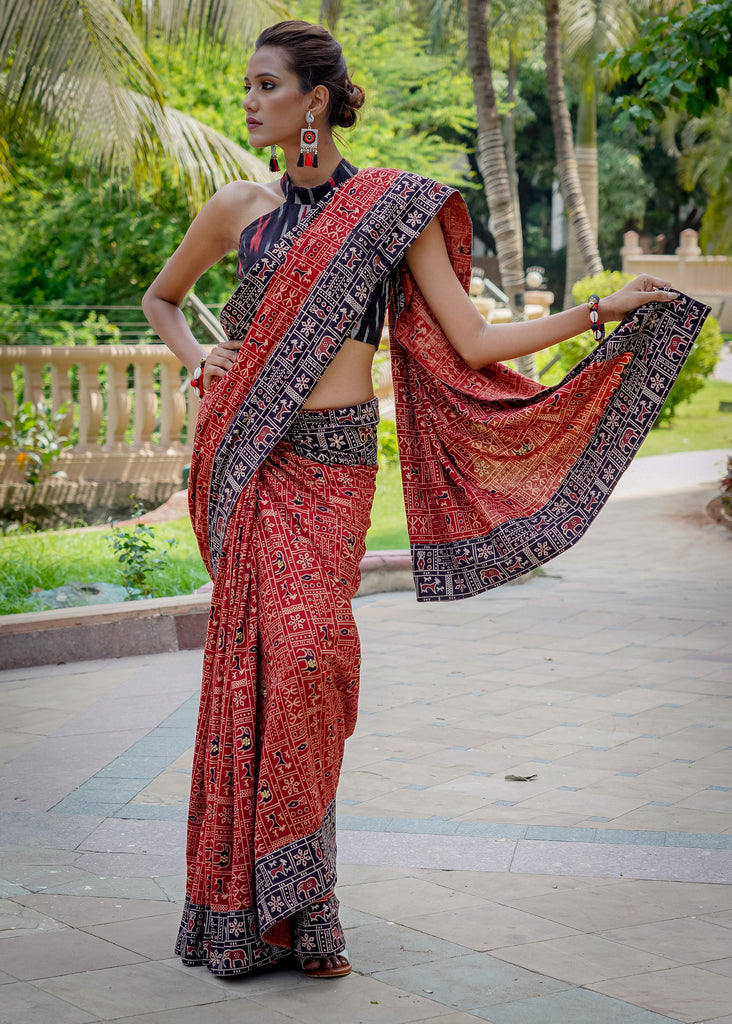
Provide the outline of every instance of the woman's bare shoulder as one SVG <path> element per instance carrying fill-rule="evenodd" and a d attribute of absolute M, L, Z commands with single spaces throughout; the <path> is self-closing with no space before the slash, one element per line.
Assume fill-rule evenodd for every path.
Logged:
<path fill-rule="evenodd" d="M 236 227 L 238 235 L 250 223 L 280 206 L 284 198 L 278 181 L 263 183 L 247 180 L 237 180 L 226 184 L 219 188 L 207 205 L 215 208 L 216 218 L 223 218 L 228 225 Z"/>

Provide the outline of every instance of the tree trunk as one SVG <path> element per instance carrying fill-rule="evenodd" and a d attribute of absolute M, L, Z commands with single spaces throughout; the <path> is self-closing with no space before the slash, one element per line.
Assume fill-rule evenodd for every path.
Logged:
<path fill-rule="evenodd" d="M 582 191 L 573 141 L 571 122 L 564 89 L 558 0 L 545 0 L 546 30 L 546 42 L 545 49 L 547 86 L 562 194 L 570 225 L 570 231 L 574 233 L 586 274 L 600 273 L 603 269 L 596 242 L 588 216 Z M 565 293 L 565 307 L 574 303 L 567 302 Z"/>
<path fill-rule="evenodd" d="M 514 107 L 518 65 L 513 43 L 509 41 L 509 59 L 507 73 L 507 82 L 506 95 L 508 111 L 503 120 L 504 139 L 507 167 L 513 202 L 519 227 L 521 223 L 516 162 Z"/>
<path fill-rule="evenodd" d="M 491 229 L 495 239 L 502 287 L 510 300 L 512 319 L 525 320 L 523 250 L 519 212 L 515 205 L 508 171 L 503 134 L 497 107 L 487 40 L 487 0 L 468 0 L 468 58 L 473 81 L 477 120 L 477 156 L 491 217 Z M 535 377 L 533 357 L 529 356 L 515 361 L 521 372 Z"/>
<path fill-rule="evenodd" d="M 575 151 L 581 188 L 593 236 L 597 243 L 599 222 L 598 197 L 599 185 L 596 129 L 597 115 L 596 88 L 591 64 L 585 72 L 581 90 L 575 140 Z M 585 276 L 585 265 L 573 231 L 569 232 L 566 265 L 565 307 L 572 304 L 571 289 L 575 282 Z"/>

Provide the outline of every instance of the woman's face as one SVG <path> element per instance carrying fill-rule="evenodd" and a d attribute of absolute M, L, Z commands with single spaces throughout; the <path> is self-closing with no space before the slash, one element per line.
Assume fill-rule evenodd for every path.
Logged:
<path fill-rule="evenodd" d="M 301 93 L 299 79 L 287 66 L 285 52 L 279 48 L 264 46 L 254 52 L 249 62 L 245 77 L 245 97 L 243 102 L 250 143 L 254 148 L 262 148 L 276 143 L 283 146 L 289 143 L 299 146 L 300 129 L 305 126 L 305 113 L 312 102 L 312 93 Z"/>

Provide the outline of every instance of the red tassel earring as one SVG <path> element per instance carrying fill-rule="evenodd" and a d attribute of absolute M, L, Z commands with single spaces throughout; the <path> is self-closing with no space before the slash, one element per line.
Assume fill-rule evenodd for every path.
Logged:
<path fill-rule="evenodd" d="M 301 139 L 300 154 L 298 159 L 297 166 L 301 167 L 305 166 L 318 168 L 318 130 L 312 127 L 314 116 L 310 110 L 306 110 L 306 115 L 307 127 L 301 130 Z"/>
<path fill-rule="evenodd" d="M 276 146 L 273 144 L 270 150 L 270 155 L 269 168 L 270 172 L 276 173 L 280 171 L 280 169 L 277 158 Z"/>

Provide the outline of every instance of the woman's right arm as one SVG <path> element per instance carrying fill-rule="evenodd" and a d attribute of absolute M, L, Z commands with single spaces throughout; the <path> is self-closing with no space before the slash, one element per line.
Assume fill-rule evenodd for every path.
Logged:
<path fill-rule="evenodd" d="M 241 231 L 250 219 L 251 197 L 251 182 L 234 182 L 220 188 L 196 216 L 180 244 L 147 290 L 142 301 L 143 312 L 160 338 L 192 373 L 207 353 L 195 338 L 180 307 L 186 295 L 203 273 L 229 252 L 237 249 Z M 207 356 L 206 377 L 224 374 L 234 361 L 239 345 L 223 341 Z"/>

